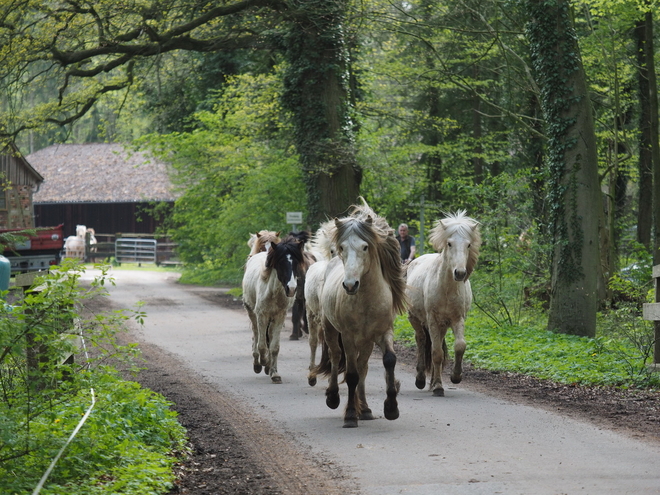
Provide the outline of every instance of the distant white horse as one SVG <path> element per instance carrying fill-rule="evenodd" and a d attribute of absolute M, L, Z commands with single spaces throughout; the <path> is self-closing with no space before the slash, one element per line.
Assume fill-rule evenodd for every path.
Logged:
<path fill-rule="evenodd" d="M 76 230 L 76 236 L 69 236 L 65 241 L 64 247 L 65 253 L 65 258 L 79 259 L 84 260 L 85 258 L 85 237 L 87 230 L 85 225 L 77 225 Z"/>
<path fill-rule="evenodd" d="M 438 253 L 424 254 L 407 265 L 407 294 L 409 301 L 408 318 L 415 331 L 417 346 L 416 387 L 422 390 L 426 384 L 426 372 L 431 371 L 430 388 L 435 396 L 443 396 L 442 371 L 447 358 L 446 332 L 451 326 L 454 336 L 454 366 L 450 378 L 453 383 L 459 383 L 462 379 L 462 360 L 466 347 L 464 336 L 464 326 L 466 317 L 472 301 L 472 294 L 469 279 L 478 259 L 481 240 L 478 221 L 467 217 L 464 210 L 438 221 L 432 230 L 429 240 Z"/>

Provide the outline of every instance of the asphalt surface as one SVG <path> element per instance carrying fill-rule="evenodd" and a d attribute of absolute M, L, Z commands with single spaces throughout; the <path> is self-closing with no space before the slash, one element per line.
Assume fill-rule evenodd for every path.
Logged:
<path fill-rule="evenodd" d="M 246 313 L 210 303 L 207 297 L 222 290 L 183 286 L 176 283 L 176 273 L 112 270 L 117 286 L 109 288 L 113 303 L 129 309 L 142 300 L 147 316 L 140 337 L 179 358 L 220 392 L 231 395 L 299 447 L 326 463 L 330 462 L 355 479 L 355 487 L 361 494 L 449 494 L 660 494 L 660 444 L 635 439 L 548 411 L 514 403 L 469 390 L 469 377 L 456 387 L 446 380 L 445 398 L 433 397 L 430 392 L 416 390 L 413 368 L 397 364 L 397 378 L 402 382 L 399 400 L 400 418 L 394 421 L 384 419 L 382 409 L 385 392 L 384 370 L 379 358 L 372 358 L 367 384 L 367 396 L 376 420 L 361 421 L 358 428 L 344 430 L 342 416 L 346 398 L 346 386 L 341 384 L 342 405 L 335 411 L 326 407 L 324 394 L 326 383 L 322 378 L 315 387 L 308 386 L 306 377 L 309 355 L 308 340 L 289 341 L 290 320 L 282 333 L 279 369 L 283 383 L 274 385 L 266 374 L 257 375 L 252 371 L 251 334 Z M 95 275 L 91 269 L 86 277 Z"/>

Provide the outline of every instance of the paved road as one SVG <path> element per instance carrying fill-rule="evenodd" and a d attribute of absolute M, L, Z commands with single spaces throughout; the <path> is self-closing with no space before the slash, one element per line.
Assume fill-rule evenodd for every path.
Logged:
<path fill-rule="evenodd" d="M 400 418 L 394 421 L 383 419 L 382 403 L 385 398 L 383 368 L 380 360 L 372 359 L 367 387 L 368 398 L 377 420 L 362 421 L 357 429 L 343 429 L 342 413 L 347 391 L 342 387 L 342 405 L 335 411 L 326 408 L 324 396 L 325 379 L 312 389 L 305 380 L 309 353 L 307 340 L 289 342 L 287 329 L 283 330 L 279 366 L 284 383 L 275 386 L 265 374 L 256 375 L 252 370 L 251 335 L 246 314 L 242 311 L 224 309 L 201 297 L 203 292 L 219 289 L 189 288 L 176 284 L 176 275 L 171 273 L 117 270 L 112 273 L 118 285 L 110 290 L 112 300 L 123 307 L 131 307 L 140 299 L 148 315 L 143 330 L 143 338 L 180 358 L 221 391 L 233 394 L 299 445 L 310 450 L 320 458 L 334 463 L 356 479 L 360 493 L 377 495 L 404 494 L 428 495 L 521 494 L 660 494 L 660 446 L 646 443 L 547 411 L 517 404 L 471 391 L 466 383 L 448 388 L 444 398 L 432 397 L 428 391 L 418 391 L 414 385 L 414 369 L 397 364 L 397 376 L 402 384 L 399 400 Z"/>

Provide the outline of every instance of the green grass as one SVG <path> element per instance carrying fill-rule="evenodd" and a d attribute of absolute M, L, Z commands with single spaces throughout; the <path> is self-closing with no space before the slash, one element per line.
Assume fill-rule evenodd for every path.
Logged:
<path fill-rule="evenodd" d="M 469 315 L 465 331 L 467 346 L 465 360 L 478 368 L 490 370 L 516 372 L 565 384 L 608 385 L 623 387 L 656 387 L 660 385 L 660 375 L 651 373 L 647 369 L 643 354 L 639 349 L 625 339 L 606 337 L 586 338 L 549 332 L 539 324 L 512 325 L 497 327 L 482 313 L 475 311 Z M 404 316 L 399 316 L 395 324 L 395 338 L 407 345 L 414 345 L 414 332 Z M 448 343 L 451 354 L 453 335 L 449 330 Z"/>

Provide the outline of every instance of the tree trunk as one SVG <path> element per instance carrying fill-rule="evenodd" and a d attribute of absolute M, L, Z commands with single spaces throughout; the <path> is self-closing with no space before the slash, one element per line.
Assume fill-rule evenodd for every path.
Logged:
<path fill-rule="evenodd" d="M 639 122 L 639 189 L 637 223 L 637 241 L 651 251 L 651 228 L 653 220 L 653 213 L 652 197 L 653 185 L 651 131 L 650 98 L 649 76 L 647 62 L 648 57 L 652 57 L 652 51 L 648 56 L 647 38 L 646 30 L 647 22 L 652 23 L 652 18 L 648 17 L 637 22 L 634 32 L 637 46 L 638 81 L 640 109 Z"/>
<path fill-rule="evenodd" d="M 362 175 L 356 159 L 350 110 L 350 96 L 347 53 L 344 39 L 343 26 L 346 1 L 320 2 L 313 0 L 303 0 L 296 3 L 297 9 L 291 12 L 292 26 L 286 40 L 286 54 L 288 65 L 284 80 L 284 104 L 292 112 L 295 129 L 295 141 L 307 187 L 309 217 L 306 223 L 316 226 L 327 218 L 339 215 L 357 201 Z"/>
<path fill-rule="evenodd" d="M 584 70 L 582 64 L 568 0 L 527 0 L 526 5 L 530 20 L 527 26 L 527 34 L 532 52 L 532 58 L 542 96 L 542 104 L 548 131 L 549 200 L 552 234 L 555 248 L 553 253 L 551 299 L 548 326 L 550 330 L 577 335 L 594 336 L 596 332 L 596 314 L 598 306 L 598 291 L 601 275 L 598 228 L 602 213 L 602 199 L 599 185 L 595 130 Z"/>

